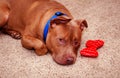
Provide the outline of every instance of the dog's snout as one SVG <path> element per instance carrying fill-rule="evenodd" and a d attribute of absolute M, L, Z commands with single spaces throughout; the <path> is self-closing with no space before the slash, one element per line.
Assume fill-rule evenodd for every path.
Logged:
<path fill-rule="evenodd" d="M 69 64 L 73 64 L 74 62 L 74 58 L 73 57 L 69 57 L 66 59 L 66 63 Z"/>

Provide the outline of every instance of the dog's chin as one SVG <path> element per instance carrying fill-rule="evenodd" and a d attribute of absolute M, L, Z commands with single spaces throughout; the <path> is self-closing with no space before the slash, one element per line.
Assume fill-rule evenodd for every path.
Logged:
<path fill-rule="evenodd" d="M 56 59 L 53 58 L 53 59 L 57 64 L 64 65 L 69 65 L 65 63 L 67 62 L 61 61 L 60 61 Z"/>
<path fill-rule="evenodd" d="M 75 63 L 75 61 L 72 63 L 70 63 L 68 64 L 65 60 L 61 59 L 63 57 L 59 58 L 61 57 L 57 58 L 56 56 L 52 56 L 53 60 L 58 64 L 61 65 L 71 65 Z"/>

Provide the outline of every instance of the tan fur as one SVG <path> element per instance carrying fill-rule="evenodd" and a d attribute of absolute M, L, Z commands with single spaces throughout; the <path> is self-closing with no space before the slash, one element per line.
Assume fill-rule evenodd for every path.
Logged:
<path fill-rule="evenodd" d="M 84 21 L 74 20 L 69 20 L 73 18 L 69 11 L 61 4 L 55 1 L 49 0 L 1 0 L 0 3 L 0 28 L 2 28 L 2 32 L 3 31 L 15 38 L 21 38 L 22 36 L 21 42 L 23 46 L 24 47 L 28 49 L 34 49 L 36 54 L 39 55 L 43 55 L 47 53 L 49 49 L 49 52 L 50 50 L 53 57 L 53 58 L 57 63 L 62 64 L 72 64 L 75 62 L 77 55 L 77 51 L 80 45 L 81 37 L 81 33 L 82 31 L 81 26 L 85 26 L 87 25 L 83 22 L 86 22 L 84 19 Z M 48 20 L 58 11 L 59 11 L 67 15 L 68 16 L 62 16 L 55 19 L 51 21 L 51 26 L 50 26 L 46 42 L 44 42 L 43 37 L 43 31 Z M 64 41 L 59 41 L 60 39 L 60 38 Z M 77 45 L 76 47 L 76 43 L 78 43 Z M 77 22 L 78 21 L 80 22 Z M 60 24 L 57 24 L 58 23 Z"/>

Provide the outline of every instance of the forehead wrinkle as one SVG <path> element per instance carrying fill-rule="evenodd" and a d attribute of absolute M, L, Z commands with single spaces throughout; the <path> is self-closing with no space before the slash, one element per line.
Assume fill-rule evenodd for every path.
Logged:
<path fill-rule="evenodd" d="M 58 37 L 64 37 L 64 38 L 68 36 L 69 34 L 69 28 L 66 26 L 62 27 L 64 26 L 57 26 L 55 30 L 57 35 L 58 34 L 59 34 Z"/>
<path fill-rule="evenodd" d="M 81 31 L 79 27 L 76 27 L 74 33 L 74 38 L 78 40 L 82 39 L 81 38 Z"/>
<path fill-rule="evenodd" d="M 71 20 L 69 24 L 68 22 L 69 28 L 70 30 L 72 35 L 75 36 L 73 34 L 77 32 L 78 32 L 79 27 L 77 23 L 75 22 L 77 21 L 72 20 L 72 22 Z M 76 33 L 75 35 L 77 35 Z"/>
<path fill-rule="evenodd" d="M 81 32 L 77 23 L 73 20 L 68 24 L 71 32 L 71 34 L 70 38 L 72 42 L 74 39 L 79 39 L 77 40 L 81 39 L 79 37 L 81 36 L 78 36 L 82 33 Z"/>
<path fill-rule="evenodd" d="M 70 42 L 71 42 L 74 35 L 74 27 L 70 25 L 69 26 L 69 38 Z"/>
<path fill-rule="evenodd" d="M 71 37 L 72 39 L 73 32 L 71 28 L 71 26 L 67 26 L 66 28 L 68 28 L 63 31 L 65 32 L 58 32 L 62 35 L 58 35 L 68 41 L 70 41 Z"/>
<path fill-rule="evenodd" d="M 73 25 L 67 24 L 67 25 L 64 25 L 64 27 L 63 26 L 58 26 L 56 27 L 55 31 L 57 31 L 57 33 L 56 34 L 58 38 L 64 38 L 65 40 L 68 40 L 68 41 L 73 41 L 73 38 L 77 37 L 77 32 L 78 30 L 76 30 L 76 29 L 78 26 L 72 26 Z M 58 34 L 58 35 L 57 34 Z"/>

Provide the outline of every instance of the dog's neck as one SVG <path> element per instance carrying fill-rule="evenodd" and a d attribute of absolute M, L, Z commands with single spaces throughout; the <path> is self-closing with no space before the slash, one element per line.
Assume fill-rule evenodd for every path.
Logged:
<path fill-rule="evenodd" d="M 56 12 L 47 22 L 44 29 L 43 34 L 44 41 L 46 42 L 46 40 L 48 32 L 50 25 L 50 21 L 60 16 L 65 15 L 67 15 L 61 12 Z"/>

